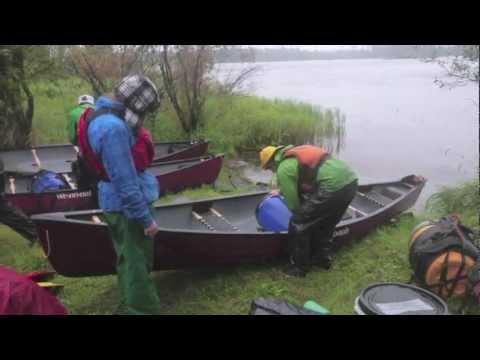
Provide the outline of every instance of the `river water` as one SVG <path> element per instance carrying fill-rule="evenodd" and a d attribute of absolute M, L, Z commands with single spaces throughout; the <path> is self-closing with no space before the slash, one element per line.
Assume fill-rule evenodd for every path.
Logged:
<path fill-rule="evenodd" d="M 254 94 L 264 97 L 304 101 L 323 108 L 339 108 L 346 117 L 346 130 L 345 145 L 338 157 L 348 162 L 358 173 L 361 183 L 395 180 L 409 174 L 419 174 L 427 178 L 428 182 L 415 208 L 422 211 L 427 198 L 443 186 L 454 185 L 478 176 L 479 155 L 479 121 L 478 112 L 479 94 L 478 83 L 451 89 L 438 87 L 434 82 L 435 78 L 445 79 L 443 69 L 437 65 L 409 59 L 395 60 L 364 59 L 360 60 L 335 60 L 258 63 L 260 70 L 247 84 Z M 241 68 L 242 64 L 224 64 L 222 70 Z M 249 168 L 250 175 L 257 173 L 263 181 L 268 174 Z"/>

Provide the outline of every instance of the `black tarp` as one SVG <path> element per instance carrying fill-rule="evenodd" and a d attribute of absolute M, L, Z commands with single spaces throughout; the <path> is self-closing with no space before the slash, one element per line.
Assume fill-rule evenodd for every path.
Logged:
<path fill-rule="evenodd" d="M 267 298 L 259 298 L 252 301 L 249 315 L 322 315 L 312 311 L 287 302 L 279 299 Z"/>

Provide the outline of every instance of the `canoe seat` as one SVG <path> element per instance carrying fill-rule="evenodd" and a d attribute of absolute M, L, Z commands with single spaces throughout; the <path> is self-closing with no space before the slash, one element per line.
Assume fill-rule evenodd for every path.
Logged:
<path fill-rule="evenodd" d="M 393 199 L 384 195 L 380 193 L 375 191 L 368 192 L 370 193 L 365 194 L 368 198 L 372 199 L 377 202 L 385 206 L 389 204 L 393 201 Z"/>
<path fill-rule="evenodd" d="M 356 217 L 356 213 L 354 209 L 349 206 L 343 215 L 341 221 L 353 219 Z"/>

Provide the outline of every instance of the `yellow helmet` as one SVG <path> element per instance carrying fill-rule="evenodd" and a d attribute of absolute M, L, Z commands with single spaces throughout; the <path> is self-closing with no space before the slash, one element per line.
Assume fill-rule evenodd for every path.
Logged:
<path fill-rule="evenodd" d="M 260 160 L 262 168 L 266 168 L 267 165 L 273 157 L 275 153 L 280 147 L 271 146 L 267 146 L 260 151 Z"/>

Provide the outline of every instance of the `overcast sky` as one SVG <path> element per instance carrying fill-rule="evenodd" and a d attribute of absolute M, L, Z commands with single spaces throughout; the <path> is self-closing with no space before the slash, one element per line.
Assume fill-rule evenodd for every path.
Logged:
<path fill-rule="evenodd" d="M 248 45 L 258 48 L 278 48 L 282 47 L 293 48 L 299 48 L 305 50 L 314 50 L 325 51 L 344 50 L 361 49 L 365 49 L 369 45 Z"/>

